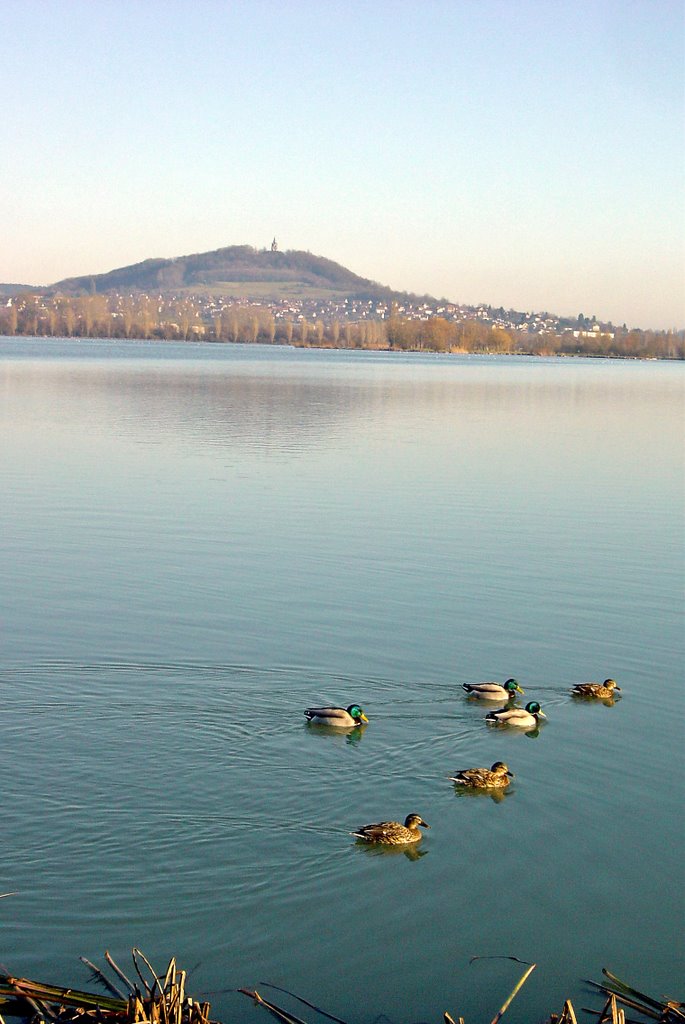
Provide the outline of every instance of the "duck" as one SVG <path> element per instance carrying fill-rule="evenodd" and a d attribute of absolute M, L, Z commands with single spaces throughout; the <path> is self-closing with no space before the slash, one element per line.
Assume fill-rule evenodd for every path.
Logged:
<path fill-rule="evenodd" d="M 524 708 L 506 707 L 488 712 L 485 720 L 490 724 L 500 724 L 528 729 L 532 729 L 537 726 L 540 718 L 547 718 L 537 701 L 531 701 Z"/>
<path fill-rule="evenodd" d="M 614 679 L 608 678 L 603 683 L 593 682 L 589 682 L 577 684 L 571 688 L 572 696 L 590 697 L 604 699 L 612 698 L 615 690 L 620 692 L 621 689 Z"/>
<path fill-rule="evenodd" d="M 403 824 L 397 821 L 386 821 L 362 826 L 350 834 L 364 841 L 371 843 L 379 843 L 391 845 L 398 845 L 417 842 L 422 839 L 422 834 L 419 830 L 420 826 L 429 830 L 430 826 L 418 814 L 412 813 L 407 816 Z"/>
<path fill-rule="evenodd" d="M 481 789 L 496 788 L 502 788 L 508 786 L 513 775 L 504 762 L 496 761 L 491 768 L 474 768 L 458 771 L 448 778 L 456 784 L 469 788 Z"/>
<path fill-rule="evenodd" d="M 352 704 L 346 708 L 338 707 L 315 707 L 306 709 L 304 713 L 308 721 L 314 724 L 345 728 L 355 727 L 369 721 L 361 707 L 357 704 Z"/>
<path fill-rule="evenodd" d="M 513 698 L 515 693 L 524 694 L 524 690 L 519 685 L 516 679 L 510 678 L 502 685 L 495 682 L 483 682 L 471 684 L 463 682 L 462 686 L 468 695 L 483 700 L 507 700 Z"/>

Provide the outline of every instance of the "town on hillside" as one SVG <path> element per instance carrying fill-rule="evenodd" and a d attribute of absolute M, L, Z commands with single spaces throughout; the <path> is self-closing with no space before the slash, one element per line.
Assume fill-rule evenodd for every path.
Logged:
<path fill-rule="evenodd" d="M 425 298 L 407 299 L 335 297 L 279 298 L 225 297 L 200 289 L 196 292 L 114 292 L 79 295 L 25 291 L 3 297 L 0 307 L 0 333 L 7 336 L 92 337 L 283 344 L 420 351 L 543 354 L 584 354 L 616 357 L 685 359 L 685 332 L 631 330 L 598 321 L 595 316 L 566 318 L 547 313 L 521 312 L 486 305 L 470 306 Z"/>

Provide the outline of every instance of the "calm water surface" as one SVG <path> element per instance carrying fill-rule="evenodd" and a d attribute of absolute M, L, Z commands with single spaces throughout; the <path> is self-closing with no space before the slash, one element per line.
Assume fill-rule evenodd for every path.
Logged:
<path fill-rule="evenodd" d="M 681 365 L 318 352 L 255 347 L 9 340 L 0 341 L 0 600 L 2 604 L 0 890 L 19 893 L 0 902 L 0 958 L 12 973 L 88 987 L 79 954 L 95 960 L 107 949 L 122 963 L 137 944 L 160 968 L 172 954 L 192 973 L 189 986 L 224 1021 L 256 1021 L 261 1012 L 230 989 L 267 981 L 287 987 L 354 1023 L 440 1021 L 445 1009 L 473 1024 L 492 1018 L 524 968 L 508 961 L 468 962 L 472 955 L 510 954 L 540 965 L 506 1016 L 515 1024 L 540 1020 L 570 995 L 579 1006 L 598 1004 L 582 983 L 606 966 L 641 988 L 682 998 L 683 842 L 683 369 Z M 459 683 L 512 676 L 546 709 L 548 721 L 535 736 L 487 728 L 484 708 L 465 701 Z M 415 857 L 360 847 L 347 833 L 364 822 L 404 815 L 417 810 L 431 825 Z M 517 775 L 504 800 L 456 795 L 447 774 L 502 758 Z M 301 710 L 311 703 L 360 701 L 372 721 L 363 731 L 339 735 L 305 726 Z M 612 707 L 572 701 L 570 684 L 615 676 L 624 694 Z"/>

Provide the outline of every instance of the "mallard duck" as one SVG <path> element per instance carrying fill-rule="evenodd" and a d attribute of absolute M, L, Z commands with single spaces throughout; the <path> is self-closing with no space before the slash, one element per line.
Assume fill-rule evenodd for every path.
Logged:
<path fill-rule="evenodd" d="M 520 728 L 533 729 L 538 723 L 539 719 L 546 717 L 538 701 L 531 701 L 524 708 L 506 707 L 488 712 L 486 716 L 486 722 L 493 724 L 501 724 Z"/>
<path fill-rule="evenodd" d="M 396 821 L 388 821 L 365 825 L 350 834 L 366 842 L 398 845 L 417 842 L 423 837 L 418 827 L 431 828 L 418 814 L 409 814 L 406 818 L 404 824 Z"/>
<path fill-rule="evenodd" d="M 571 689 L 572 696 L 590 697 L 603 699 L 612 698 L 615 690 L 620 692 L 621 689 L 614 679 L 608 678 L 603 683 L 591 682 L 577 684 Z"/>
<path fill-rule="evenodd" d="M 513 697 L 515 693 L 524 694 L 523 690 L 519 685 L 516 679 L 510 678 L 502 685 L 495 682 L 483 682 L 471 684 L 467 683 L 462 684 L 462 686 L 469 696 L 484 700 L 495 700 L 499 701 L 509 699 Z"/>
<path fill-rule="evenodd" d="M 500 788 L 508 786 L 513 775 L 505 763 L 498 761 L 493 764 L 491 769 L 483 768 L 474 768 L 457 771 L 454 776 L 447 777 L 456 784 L 469 788 L 485 789 L 492 788 Z"/>
<path fill-rule="evenodd" d="M 346 708 L 334 707 L 317 707 L 305 709 L 304 714 L 310 723 L 329 726 L 347 728 L 358 726 L 369 721 L 359 704 L 352 704 Z"/>

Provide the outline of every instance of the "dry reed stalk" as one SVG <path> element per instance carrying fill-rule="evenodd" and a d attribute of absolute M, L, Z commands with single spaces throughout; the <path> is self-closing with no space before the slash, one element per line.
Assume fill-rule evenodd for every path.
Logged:
<path fill-rule="evenodd" d="M 128 1011 L 128 1020 L 136 1024 L 146 1018 L 146 1014 L 144 1009 L 142 1000 L 139 995 L 135 994 L 129 998 Z"/>
<path fill-rule="evenodd" d="M 48 1004 L 66 1005 L 72 1007 L 82 1007 L 86 1009 L 119 1012 L 126 1007 L 126 1001 L 109 996 L 97 995 L 70 988 L 64 988 L 33 982 L 28 979 L 3 976 L 0 979 L 0 993 L 27 1001 L 31 999 Z M 48 1012 L 48 1018 L 52 1015 Z"/>
<path fill-rule="evenodd" d="M 240 988 L 237 991 L 253 998 L 257 1005 L 262 1005 L 270 1012 L 285 1024 L 305 1024 L 302 1020 L 279 1007 L 263 999 L 259 993 L 255 990 Z"/>
<path fill-rule="evenodd" d="M 153 997 L 155 988 L 156 986 L 161 994 L 163 990 L 160 981 L 150 963 L 142 952 L 138 948 L 134 947 L 132 951 L 132 956 L 134 965 L 136 972 L 148 995 L 148 996 Z M 148 968 L 153 979 L 152 989 L 143 977 L 138 962 L 140 958 Z"/>
<path fill-rule="evenodd" d="M 169 1003 L 169 1015 L 173 1024 L 181 1024 L 182 1020 L 182 1010 L 185 999 L 185 983 L 186 973 L 180 970 L 177 974 L 174 969 L 174 987 L 172 997 Z"/>
<path fill-rule="evenodd" d="M 595 1008 L 581 1007 L 584 1013 L 591 1015 L 596 1020 L 596 1024 L 600 1024 L 599 1011 Z M 636 1018 L 630 1018 L 626 1017 L 626 1024 L 645 1024 L 642 1019 L 638 1021 Z M 670 1021 L 670 1017 L 665 1019 L 661 1019 L 665 1022 Z M 611 1024 L 609 1017 L 604 1019 L 610 1024 Z"/>
<path fill-rule="evenodd" d="M 621 1007 L 619 1009 L 616 995 L 612 994 L 610 1001 L 611 1005 L 612 1024 L 626 1024 L 625 1017 L 625 1012 Z"/>
<path fill-rule="evenodd" d="M 128 998 L 93 994 L 0 975 L 0 999 L 30 1007 L 39 1019 L 47 1020 L 54 1024 L 89 1024 L 95 1019 L 98 1024 L 172 1024 L 212 1024 L 209 1018 L 210 1006 L 208 1002 L 195 1002 L 186 995 L 186 972 L 179 970 L 174 959 L 170 961 L 162 982 L 141 950 L 135 948 L 132 952 L 134 964 L 142 985 L 142 991 L 133 986 L 107 953 L 107 961 L 132 990 Z M 119 992 L 96 966 L 84 957 L 80 958 L 111 991 Z M 147 970 L 153 981 L 149 984 L 140 966 Z"/>
<path fill-rule="evenodd" d="M 86 958 L 81 955 L 80 960 L 92 971 L 94 976 L 115 996 L 123 1000 L 127 997 L 116 987 L 98 967 Z"/>
<path fill-rule="evenodd" d="M 603 1022 L 607 1020 L 607 1016 L 610 1010 L 611 1002 L 611 997 L 609 997 L 606 1002 L 599 1016 L 598 1024 L 603 1024 Z"/>
<path fill-rule="evenodd" d="M 612 982 L 615 989 L 621 990 L 616 993 L 617 997 L 628 1004 L 622 993 L 626 993 L 655 1010 L 675 1018 L 685 1020 L 684 1004 L 676 1001 L 656 1000 L 642 992 L 626 984 L 604 967 L 601 972 Z M 643 1014 L 647 1012 L 643 1007 L 642 1009 Z"/>
<path fill-rule="evenodd" d="M 501 1008 L 493 1019 L 491 1024 L 498 1024 L 502 1017 L 513 1000 L 523 986 L 530 975 L 535 968 L 537 964 L 531 964 L 528 969 L 521 978 Z"/>
<path fill-rule="evenodd" d="M 324 1010 L 293 992 L 272 984 L 264 982 L 260 982 L 261 985 L 280 991 L 291 996 L 307 1006 L 313 1009 L 320 1014 L 340 1024 L 347 1024 L 342 1019 Z"/>
<path fill-rule="evenodd" d="M 105 951 L 105 959 L 111 968 L 126 985 L 131 993 L 135 992 L 135 987 L 133 984 L 114 961 L 108 951 Z"/>
<path fill-rule="evenodd" d="M 606 995 L 608 999 L 599 1014 L 596 1010 L 585 1010 L 597 1015 L 598 1024 L 606 1022 L 613 1024 L 640 1024 L 640 1022 L 627 1017 L 625 1007 L 636 1010 L 641 1015 L 664 1024 L 678 1024 L 685 1019 L 685 1004 L 671 1000 L 657 1000 L 628 985 L 604 968 L 602 973 L 611 981 L 611 986 L 589 981 L 588 983 Z"/>
<path fill-rule="evenodd" d="M 558 1024 L 577 1024 L 577 1020 L 573 1006 L 570 1000 L 566 1000 L 563 1008 L 561 1017 Z"/>
<path fill-rule="evenodd" d="M 627 1006 L 638 1011 L 644 1015 L 658 1021 L 662 1019 L 663 1015 L 637 1001 L 620 994 L 615 993 L 607 987 L 594 982 L 588 982 L 609 996 L 606 1004 L 599 1019 L 598 1024 L 610 1020 L 611 996 L 616 996 L 623 1003 Z"/>
<path fill-rule="evenodd" d="M 29 1005 L 34 1009 L 36 1013 L 42 1020 L 46 1019 L 50 1021 L 55 1021 L 58 1019 L 56 1015 L 51 1012 L 47 1005 L 40 1002 L 29 997 L 25 998 Z"/>

